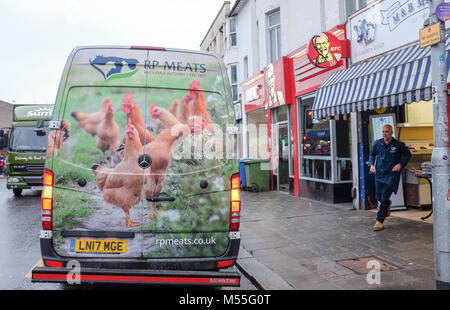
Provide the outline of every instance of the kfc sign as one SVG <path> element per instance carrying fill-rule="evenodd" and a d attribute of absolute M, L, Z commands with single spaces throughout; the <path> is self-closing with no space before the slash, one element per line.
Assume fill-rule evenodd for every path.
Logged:
<path fill-rule="evenodd" d="M 248 104 L 256 100 L 261 99 L 261 91 L 262 85 L 253 85 L 255 86 L 251 87 L 245 91 L 246 95 L 246 103 Z"/>
<path fill-rule="evenodd" d="M 329 68 L 337 66 L 344 53 L 344 49 L 340 41 L 337 37 L 332 34 L 327 32 L 323 32 L 313 37 L 309 43 L 307 56 L 310 61 L 314 66 L 322 68 Z"/>
<path fill-rule="evenodd" d="M 281 106 L 286 104 L 284 92 L 285 92 L 283 59 L 281 59 L 270 65 L 269 64 L 265 71 L 266 91 L 267 92 L 265 110 Z"/>

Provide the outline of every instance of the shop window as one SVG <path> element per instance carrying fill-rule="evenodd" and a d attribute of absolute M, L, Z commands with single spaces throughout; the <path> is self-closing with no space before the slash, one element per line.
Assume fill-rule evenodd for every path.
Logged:
<path fill-rule="evenodd" d="M 268 26 L 269 48 L 269 63 L 272 63 L 281 57 L 281 29 L 280 10 L 272 13 L 268 14 Z"/>
<path fill-rule="evenodd" d="M 281 107 L 277 109 L 276 108 L 277 114 L 277 122 L 281 122 L 288 121 L 289 117 L 288 116 L 289 110 L 287 105 L 285 105 Z"/>
<path fill-rule="evenodd" d="M 338 120 L 314 119 L 312 109 L 314 98 L 310 98 L 303 101 L 299 106 L 300 116 L 299 114 L 300 126 L 300 160 L 299 162 L 300 178 L 314 180 L 318 180 L 330 183 L 351 182 L 352 175 L 350 120 L 347 118 Z"/>
<path fill-rule="evenodd" d="M 257 110 L 247 114 L 248 130 L 249 158 L 269 159 L 269 152 L 268 125 L 268 118 L 266 110 Z"/>
<path fill-rule="evenodd" d="M 228 21 L 230 22 L 229 25 L 230 43 L 231 47 L 236 46 L 237 44 L 236 24 L 236 22 L 235 18 L 232 18 Z"/>

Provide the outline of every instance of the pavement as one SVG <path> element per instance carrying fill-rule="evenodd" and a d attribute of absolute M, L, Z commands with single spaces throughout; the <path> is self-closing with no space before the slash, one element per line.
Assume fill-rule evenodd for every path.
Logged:
<path fill-rule="evenodd" d="M 379 233 L 372 230 L 377 215 L 372 211 L 354 210 L 351 204 L 330 204 L 306 199 L 280 192 L 268 192 L 254 193 L 241 191 L 242 208 L 240 229 L 241 233 L 241 249 L 237 263 L 239 268 L 261 289 L 281 290 L 386 290 L 390 289 L 407 290 L 435 290 L 434 256 L 433 245 L 433 224 L 396 215 L 397 211 L 392 211 L 391 216 L 385 220 L 385 229 Z"/>

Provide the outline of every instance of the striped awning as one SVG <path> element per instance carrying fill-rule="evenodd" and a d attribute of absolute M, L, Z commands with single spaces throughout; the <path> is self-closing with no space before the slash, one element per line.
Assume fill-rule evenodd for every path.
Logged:
<path fill-rule="evenodd" d="M 317 119 L 338 115 L 396 106 L 423 100 L 431 100 L 431 47 L 421 49 L 418 44 L 393 53 L 349 68 L 332 74 L 322 85 L 317 92 L 313 108 L 313 117 Z M 447 39 L 447 50 L 450 44 Z"/>

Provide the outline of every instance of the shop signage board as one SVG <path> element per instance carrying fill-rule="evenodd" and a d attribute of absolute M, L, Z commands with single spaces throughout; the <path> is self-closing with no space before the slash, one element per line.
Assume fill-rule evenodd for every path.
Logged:
<path fill-rule="evenodd" d="M 294 79 L 292 69 L 292 61 L 286 57 L 282 57 L 273 63 L 267 66 L 265 70 L 265 79 L 266 93 L 265 108 L 266 110 L 282 106 L 286 104 L 291 104 L 293 96 L 293 85 Z"/>
<path fill-rule="evenodd" d="M 265 109 L 265 76 L 263 71 L 241 83 L 243 90 L 244 106 L 245 108 L 243 112 L 247 113 L 261 109 Z"/>
<path fill-rule="evenodd" d="M 352 62 L 357 63 L 366 59 L 382 54 L 418 40 L 417 33 L 423 28 L 424 20 L 429 17 L 430 0 L 384 0 L 355 15 L 350 18 L 350 34 Z"/>
<path fill-rule="evenodd" d="M 308 47 L 308 51 L 307 55 L 309 60 L 314 66 L 322 68 L 329 68 L 333 67 L 338 66 L 340 60 L 343 54 L 344 50 L 343 46 L 341 42 L 337 37 L 332 34 L 328 32 L 322 32 L 311 39 Z"/>
<path fill-rule="evenodd" d="M 438 43 L 440 42 L 441 35 L 440 30 L 440 22 L 433 24 L 420 30 L 420 48 L 424 48 Z"/>
<path fill-rule="evenodd" d="M 450 20 L 450 3 L 445 2 L 440 4 L 439 4 L 436 9 L 436 15 L 438 19 L 445 22 L 449 20 Z"/>
<path fill-rule="evenodd" d="M 350 42 L 346 36 L 346 25 L 338 25 L 333 28 L 326 31 L 325 34 L 330 34 L 340 42 L 337 43 L 333 38 L 333 43 L 330 42 L 330 46 L 335 47 L 339 45 L 342 49 L 339 51 L 342 53 L 336 66 L 320 67 L 313 64 L 310 59 L 316 58 L 313 52 L 307 50 L 315 49 L 314 48 L 311 41 L 292 52 L 287 56 L 293 60 L 294 79 L 295 87 L 295 96 L 298 97 L 316 91 L 325 80 L 332 74 L 337 71 L 347 68 L 348 63 L 347 59 L 350 58 Z M 339 54 L 334 47 L 333 51 Z"/>

